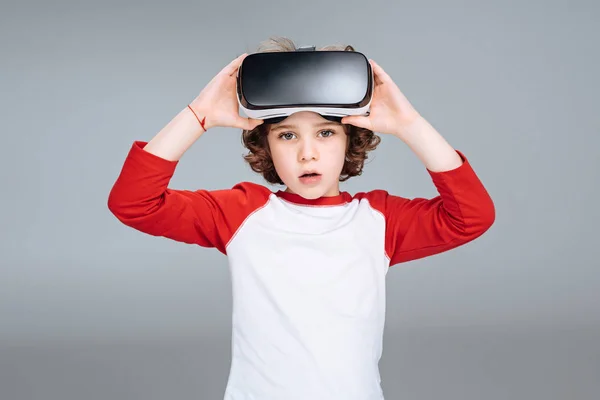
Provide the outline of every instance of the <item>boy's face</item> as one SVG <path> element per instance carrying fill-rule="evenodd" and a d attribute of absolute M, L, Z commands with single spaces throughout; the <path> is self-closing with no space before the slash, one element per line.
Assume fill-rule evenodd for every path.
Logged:
<path fill-rule="evenodd" d="M 345 161 L 347 138 L 343 124 L 327 120 L 317 113 L 306 111 L 295 113 L 278 123 L 271 126 L 268 136 L 268 141 L 274 166 L 279 176 L 287 187 L 286 191 L 297 194 L 308 199 L 313 199 L 325 196 L 334 196 L 339 194 L 339 178 Z M 317 175 L 307 176 L 306 173 L 314 173 Z"/>

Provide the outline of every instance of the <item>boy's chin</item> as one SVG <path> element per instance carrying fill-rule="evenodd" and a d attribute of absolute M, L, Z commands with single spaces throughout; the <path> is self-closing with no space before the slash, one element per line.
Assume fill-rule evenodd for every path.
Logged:
<path fill-rule="evenodd" d="M 324 185 L 319 185 L 311 187 L 304 187 L 303 188 L 301 184 L 298 188 L 298 186 L 287 187 L 286 191 L 300 196 L 306 199 L 311 200 L 317 199 L 321 197 L 327 196 L 329 192 L 332 192 L 328 188 L 323 186 Z"/>
<path fill-rule="evenodd" d="M 314 200 L 324 196 L 325 195 L 325 191 L 314 188 L 315 189 L 302 190 L 296 193 L 302 197 L 308 200 Z"/>

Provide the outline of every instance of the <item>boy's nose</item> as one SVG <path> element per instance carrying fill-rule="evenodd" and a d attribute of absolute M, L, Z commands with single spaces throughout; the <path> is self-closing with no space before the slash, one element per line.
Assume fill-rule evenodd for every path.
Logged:
<path fill-rule="evenodd" d="M 304 141 L 301 146 L 299 154 L 300 161 L 318 160 L 318 152 L 315 145 L 310 141 Z"/>

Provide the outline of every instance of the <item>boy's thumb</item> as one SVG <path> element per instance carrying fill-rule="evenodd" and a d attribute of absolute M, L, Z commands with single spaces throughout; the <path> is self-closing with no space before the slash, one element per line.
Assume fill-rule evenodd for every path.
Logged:
<path fill-rule="evenodd" d="M 342 118 L 341 122 L 344 124 L 348 124 L 363 128 L 368 128 L 369 124 L 368 117 L 362 116 L 347 116 Z"/>
<path fill-rule="evenodd" d="M 240 117 L 240 119 L 238 125 L 239 128 L 247 130 L 251 130 L 262 123 L 263 121 L 264 120 L 250 118 L 248 117 Z"/>

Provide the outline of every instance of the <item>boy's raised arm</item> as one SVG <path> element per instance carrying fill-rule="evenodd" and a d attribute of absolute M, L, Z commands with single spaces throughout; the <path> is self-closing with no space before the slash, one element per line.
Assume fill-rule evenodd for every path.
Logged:
<path fill-rule="evenodd" d="M 408 146 L 428 170 L 440 195 L 430 199 L 419 198 L 411 200 L 391 195 L 384 191 L 375 191 L 371 193 L 371 201 L 386 217 L 386 236 L 385 249 L 391 265 L 439 253 L 459 246 L 473 240 L 483 234 L 495 221 L 495 208 L 491 198 L 464 155 L 455 150 L 430 123 L 421 116 L 386 72 L 375 61 L 370 60 L 375 76 L 376 86 L 369 116 L 351 116 L 342 118 L 342 122 L 351 124 L 385 134 L 396 136 Z"/>
<path fill-rule="evenodd" d="M 236 91 L 236 72 L 247 54 L 243 54 L 232 61 L 217 74 L 194 100 L 174 118 L 145 146 L 144 150 L 167 160 L 178 161 L 191 146 L 206 130 L 216 126 L 237 128 L 250 130 L 261 124 L 263 121 L 243 117 L 239 115 L 239 108 Z"/>
<path fill-rule="evenodd" d="M 231 234 L 235 231 L 243 215 L 239 210 L 247 209 L 248 203 L 261 196 L 248 196 L 248 190 L 256 190 L 258 185 L 240 184 L 231 189 L 214 191 L 200 190 L 175 190 L 167 188 L 180 158 L 203 133 L 212 127 L 219 126 L 251 129 L 263 121 L 240 117 L 235 91 L 235 75 L 244 55 L 234 60 L 216 75 L 193 102 L 179 113 L 149 142 L 136 141 L 130 149 L 121 171 L 109 194 L 108 208 L 124 224 L 148 234 L 167 237 L 182 242 L 217 248 L 223 252 Z"/>

